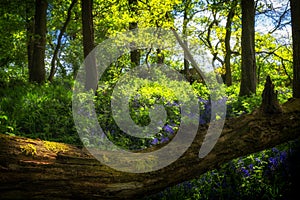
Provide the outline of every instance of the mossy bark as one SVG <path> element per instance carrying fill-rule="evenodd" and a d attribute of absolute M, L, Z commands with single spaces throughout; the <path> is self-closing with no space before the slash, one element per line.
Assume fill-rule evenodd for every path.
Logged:
<path fill-rule="evenodd" d="M 143 196 L 157 192 L 169 186 L 194 178 L 207 171 L 218 167 L 223 163 L 232 159 L 262 150 L 298 138 L 300 130 L 300 99 L 293 99 L 282 106 L 283 112 L 276 115 L 263 115 L 258 112 L 227 120 L 224 127 L 222 134 L 214 148 L 207 156 L 202 159 L 198 158 L 199 150 L 208 127 L 204 125 L 199 127 L 197 136 L 191 146 L 180 159 L 168 166 L 160 170 L 142 174 L 126 173 L 117 171 L 102 164 L 95 159 L 86 151 L 77 147 L 70 145 L 55 143 L 51 144 L 44 141 L 11 136 L 0 134 L 0 199 L 136 199 Z M 27 153 L 21 148 L 29 145 L 35 149 L 34 153 Z"/>

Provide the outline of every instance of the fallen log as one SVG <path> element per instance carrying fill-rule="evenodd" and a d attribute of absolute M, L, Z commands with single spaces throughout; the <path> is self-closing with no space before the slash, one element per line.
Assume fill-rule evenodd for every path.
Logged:
<path fill-rule="evenodd" d="M 157 171 L 137 174 L 117 171 L 102 164 L 94 158 L 85 150 L 71 145 L 0 134 L 0 199 L 136 199 L 159 191 L 166 187 L 194 178 L 207 171 L 218 167 L 223 163 L 232 159 L 262 150 L 292 140 L 297 139 L 300 135 L 300 99 L 292 99 L 282 105 L 282 112 L 277 114 L 270 115 L 266 115 L 258 111 L 237 118 L 227 119 L 221 136 L 212 151 L 205 157 L 201 159 L 197 156 L 208 126 L 200 126 L 196 137 L 193 143 L 187 151 L 176 161 L 170 165 Z"/>

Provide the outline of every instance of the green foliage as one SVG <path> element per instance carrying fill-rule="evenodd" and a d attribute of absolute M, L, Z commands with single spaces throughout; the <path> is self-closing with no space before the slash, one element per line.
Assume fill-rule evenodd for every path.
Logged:
<path fill-rule="evenodd" d="M 2 0 L 0 6 L 0 133 L 30 137 L 75 144 L 81 144 L 74 126 L 72 112 L 71 103 L 73 80 L 83 60 L 82 48 L 81 11 L 79 2 L 73 9 L 70 22 L 62 39 L 62 45 L 58 56 L 56 76 L 54 82 L 43 85 L 36 85 L 27 83 L 28 75 L 26 50 L 30 35 L 26 31 L 34 14 L 34 2 L 17 0 L 12 1 Z M 129 29 L 129 23 L 137 22 L 139 28 L 148 27 L 163 27 L 167 29 L 172 28 L 182 33 L 183 24 L 182 19 L 185 11 L 188 19 L 186 33 L 188 37 L 195 38 L 190 40 L 190 47 L 195 46 L 214 55 L 215 72 L 222 75 L 226 73 L 224 68 L 226 20 L 232 1 L 205 1 L 155 0 L 139 1 L 130 11 L 129 0 L 94 0 L 94 12 L 95 44 L 100 43 L 106 39 Z M 115 122 L 110 108 L 114 88 L 121 77 L 130 70 L 130 55 L 126 54 L 120 57 L 104 74 L 101 78 L 95 101 L 98 120 L 106 135 L 118 146 L 132 150 L 142 149 L 157 144 L 167 142 L 173 137 L 180 125 L 180 119 L 179 96 L 185 102 L 189 102 L 191 96 L 185 95 L 185 83 L 178 81 L 169 81 L 162 76 L 157 84 L 143 79 L 136 79 L 132 84 L 133 88 L 124 86 L 120 95 L 129 98 L 130 115 L 135 124 L 144 126 L 150 123 L 150 112 L 156 104 L 162 105 L 167 111 L 167 122 L 161 125 L 159 133 L 148 139 L 137 139 L 122 132 Z M 224 165 L 218 170 L 211 171 L 194 180 L 169 188 L 158 195 L 157 199 L 279 199 L 289 184 L 281 173 L 286 171 L 282 157 L 288 149 L 270 149 L 241 158 L 236 159 Z M 239 97 L 240 72 L 241 32 L 240 6 L 238 3 L 231 27 L 231 65 L 233 85 L 226 88 L 228 112 L 227 116 L 233 117 L 246 113 L 250 113 L 259 107 L 264 84 L 266 77 L 270 75 L 278 94 L 279 101 L 282 103 L 292 96 L 292 53 L 291 38 L 281 38 L 282 34 L 257 32 L 255 36 L 256 42 L 257 79 L 258 83 L 257 93 L 249 97 Z M 46 62 L 49 68 L 49 62 L 52 57 L 59 30 L 66 18 L 66 13 L 71 0 L 49 1 Z M 210 117 L 209 90 L 203 83 L 193 82 L 192 86 L 194 94 L 201 100 L 202 123 L 207 123 Z M 173 52 L 163 49 L 166 65 L 178 70 L 183 70 L 183 58 L 174 56 Z M 158 62 L 154 47 L 151 52 L 147 49 L 141 49 L 141 63 L 146 63 L 145 57 L 148 53 L 150 64 Z M 34 156 L 36 152 L 34 145 L 20 146 L 21 151 L 25 154 Z M 64 151 L 65 147 L 45 142 L 45 147 L 53 152 Z M 258 1 L 258 8 L 261 14 L 274 5 L 262 5 L 262 1 Z M 86 137 L 82 142 L 89 146 L 101 143 L 101 137 L 92 142 Z M 80 100 L 84 100 L 87 96 L 82 95 Z"/>
<path fill-rule="evenodd" d="M 1 45 L 0 50 L 0 67 L 8 67 L 10 66 L 19 67 L 23 66 L 26 62 L 26 49 L 26 32 L 25 17 L 24 15 L 28 14 L 29 16 L 32 9 L 28 9 L 26 14 L 26 4 L 32 8 L 31 2 L 27 1 L 13 1 L 3 0 L 0 4 L 0 36 L 1 34 L 0 41 Z"/>
<path fill-rule="evenodd" d="M 291 155 L 292 143 L 287 143 L 279 146 L 233 160 L 222 165 L 219 169 L 210 171 L 193 180 L 185 182 L 173 187 L 170 187 L 163 191 L 157 194 L 143 198 L 143 200 L 171 200 L 180 199 L 199 200 L 205 199 L 209 200 L 220 199 L 231 199 L 235 200 L 244 199 L 285 199 L 289 193 L 290 181 L 289 183 L 290 177 L 289 158 Z"/>
<path fill-rule="evenodd" d="M 10 135 L 14 135 L 15 127 L 15 123 L 13 121 L 9 120 L 8 116 L 7 115 L 6 116 L 4 112 L 0 110 L 0 133 L 2 133 Z"/>
<path fill-rule="evenodd" d="M 156 81 L 152 81 L 142 78 L 137 78 L 133 79 L 123 75 L 122 80 L 133 80 L 128 82 L 125 84 L 121 84 L 120 89 L 121 93 L 116 96 L 112 96 L 116 86 L 113 81 L 109 82 L 101 81 L 97 93 L 98 95 L 95 100 L 96 108 L 100 125 L 105 131 L 109 138 L 113 140 L 115 144 L 128 149 L 139 149 L 148 147 L 155 138 L 163 141 L 170 136 L 168 132 L 163 130 L 164 125 L 167 125 L 169 132 L 175 133 L 180 123 L 180 115 L 179 102 L 188 104 L 191 99 L 191 95 L 197 96 L 196 89 L 192 90 L 186 89 L 190 87 L 188 83 L 183 81 L 171 80 L 164 75 L 158 70 L 156 72 L 156 77 L 160 77 Z M 163 106 L 166 111 L 167 117 L 165 124 L 161 121 L 159 125 L 161 130 L 158 134 L 148 139 L 139 139 L 131 137 L 121 131 L 113 119 L 120 117 L 124 120 L 132 121 L 136 124 L 142 126 L 147 126 L 150 122 L 150 111 L 156 104 Z M 115 116 L 112 118 L 111 103 L 111 98 L 129 98 L 128 101 L 130 117 L 124 119 L 122 111 L 115 111 Z M 151 120 L 157 121 L 160 116 L 152 115 Z M 140 135 L 147 135 L 147 129 L 146 127 Z M 113 72 L 109 69 L 107 73 L 111 76 Z M 91 141 L 86 140 L 87 144 L 91 144 Z M 188 94 L 189 90 L 192 94 Z M 113 77 L 111 80 L 115 80 Z"/>
<path fill-rule="evenodd" d="M 1 112 L 1 131 L 18 135 L 34 138 L 39 138 L 45 140 L 49 140 L 60 141 L 68 143 L 79 143 L 79 141 L 73 122 L 71 106 L 71 97 L 72 93 L 70 88 L 62 86 L 50 84 L 46 84 L 42 86 L 26 83 L 22 85 L 17 85 L 9 89 L 0 89 L 1 98 L 0 102 Z"/>
<path fill-rule="evenodd" d="M 254 109 L 258 108 L 261 102 L 261 91 L 256 92 L 259 93 L 256 95 L 254 94 L 248 97 L 241 97 L 237 94 L 239 94 L 239 85 L 234 85 L 226 88 L 226 92 L 228 99 L 227 104 L 231 105 L 230 106 L 230 110 L 227 112 L 231 112 L 230 114 L 233 116 L 240 115 L 246 113 L 251 113 Z"/>
<path fill-rule="evenodd" d="M 229 104 L 229 109 L 226 111 L 232 116 L 240 115 L 246 113 L 250 113 L 252 112 L 260 106 L 262 99 L 262 94 L 264 87 L 264 82 L 257 86 L 257 93 L 247 97 L 241 97 L 237 94 L 239 94 L 239 85 L 237 84 L 231 86 L 226 88 L 226 94 L 228 99 L 227 101 L 228 106 Z M 292 97 L 292 91 L 290 87 L 288 87 L 282 86 L 281 82 L 276 79 L 272 81 L 275 86 L 275 90 L 278 91 L 278 99 L 280 103 L 284 103 L 285 102 L 290 98 Z"/>

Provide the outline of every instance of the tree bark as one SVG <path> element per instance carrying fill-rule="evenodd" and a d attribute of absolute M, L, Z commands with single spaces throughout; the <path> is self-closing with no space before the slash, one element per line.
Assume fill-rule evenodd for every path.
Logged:
<path fill-rule="evenodd" d="M 300 16 L 300 4 L 299 0 L 290 0 L 291 9 L 292 27 L 293 48 L 293 97 L 296 98 L 300 98 L 300 20 L 299 22 Z"/>
<path fill-rule="evenodd" d="M 183 36 L 183 41 L 184 45 L 188 48 L 187 36 L 187 30 L 189 21 L 188 16 L 188 12 L 190 8 L 191 1 L 189 0 L 187 0 L 184 5 L 183 22 L 182 30 Z M 186 78 L 190 83 L 193 83 L 193 81 L 191 76 L 189 67 L 190 67 L 188 59 L 188 56 L 185 50 L 184 52 L 184 67 L 183 71 Z"/>
<path fill-rule="evenodd" d="M 229 12 L 227 16 L 226 26 L 225 43 L 225 56 L 224 60 L 225 68 L 225 83 L 227 86 L 231 86 L 232 84 L 232 78 L 231 67 L 231 63 L 230 61 L 232 52 L 231 49 L 230 45 L 231 33 L 232 33 L 231 28 L 232 22 L 235 15 L 235 10 L 237 5 L 237 1 L 235 0 L 231 3 L 230 7 L 231 5 Z"/>
<path fill-rule="evenodd" d="M 130 51 L 130 56 L 131 66 L 132 68 L 136 67 L 140 65 L 140 51 L 139 49 L 135 49 L 136 44 L 133 41 L 132 44 L 133 50 Z M 137 0 L 128 0 L 129 6 L 130 11 L 132 19 L 137 13 Z M 134 21 L 129 23 L 129 30 L 133 30 L 138 28 L 138 23 Z"/>
<path fill-rule="evenodd" d="M 176 161 L 170 165 L 160 170 L 147 173 L 136 174 L 117 171 L 106 166 L 97 161 L 86 151 L 75 146 L 11 136 L 0 134 L 0 199 L 121 199 L 136 199 L 143 196 L 157 192 L 169 186 L 194 178 L 207 171 L 218 167 L 223 163 L 238 157 L 263 150 L 285 142 L 299 138 L 300 126 L 299 122 L 300 118 L 300 99 L 292 99 L 283 105 L 283 112 L 275 116 L 269 115 L 263 115 L 257 112 L 236 118 L 228 119 L 225 124 L 222 134 L 214 148 L 207 156 L 202 159 L 198 157 L 199 150 L 207 129 L 206 125 L 200 126 L 196 138 L 188 150 Z"/>
<path fill-rule="evenodd" d="M 36 0 L 35 16 L 34 19 L 35 23 L 34 32 L 35 30 L 34 39 L 34 46 L 32 56 L 32 65 L 29 71 L 29 80 L 32 82 L 36 82 L 40 84 L 44 82 L 45 82 L 46 71 L 45 70 L 45 50 L 46 42 L 47 22 L 47 18 L 46 16 L 48 4 L 46 0 Z"/>
<path fill-rule="evenodd" d="M 255 4 L 254 0 L 241 0 L 242 14 L 242 36 L 241 40 L 242 52 L 242 62 L 241 75 L 240 96 L 248 96 L 256 92 L 256 72 L 255 49 Z"/>
<path fill-rule="evenodd" d="M 29 74 L 31 74 L 32 66 L 33 55 L 34 43 L 34 22 L 34 2 L 30 2 L 26 1 L 26 25 L 27 43 L 27 54 L 28 68 Z"/>
<path fill-rule="evenodd" d="M 265 85 L 262 96 L 262 103 L 260 108 L 261 108 L 262 113 L 267 114 L 277 114 L 282 112 L 282 110 L 279 104 L 279 102 L 277 98 L 277 91 L 274 91 L 274 86 L 269 75 L 267 77 Z"/>
<path fill-rule="evenodd" d="M 81 0 L 82 14 L 82 20 L 83 42 L 83 49 L 84 53 L 85 63 L 84 62 L 86 76 L 85 85 L 85 89 L 87 90 L 91 90 L 91 88 L 94 92 L 97 88 L 98 80 L 97 68 L 96 65 L 96 61 L 95 54 L 91 53 L 94 48 L 94 36 L 93 17 L 92 13 L 93 7 L 93 0 Z"/>

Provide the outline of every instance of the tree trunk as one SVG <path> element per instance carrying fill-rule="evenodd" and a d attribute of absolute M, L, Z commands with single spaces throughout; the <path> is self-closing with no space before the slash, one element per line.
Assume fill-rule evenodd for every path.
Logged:
<path fill-rule="evenodd" d="M 262 113 L 267 114 L 277 114 L 282 112 L 282 110 L 279 104 L 279 102 L 277 98 L 277 91 L 274 91 L 274 86 L 269 75 L 267 77 L 264 89 L 262 95 L 262 103 L 260 107 Z"/>
<path fill-rule="evenodd" d="M 189 0 L 185 2 L 185 5 L 183 19 L 183 25 L 182 29 L 183 37 L 183 41 L 184 45 L 188 48 L 187 35 L 187 28 L 189 21 L 188 16 L 188 12 L 190 5 L 191 1 Z M 191 84 L 194 81 L 191 79 L 191 75 L 190 73 L 188 57 L 186 51 L 184 51 L 184 67 L 183 71 L 186 78 Z"/>
<path fill-rule="evenodd" d="M 198 156 L 199 150 L 207 129 L 206 125 L 200 126 L 196 137 L 193 143 L 187 151 L 176 161 L 170 165 L 157 171 L 137 174 L 133 173 L 126 173 L 114 170 L 102 164 L 96 160 L 86 151 L 75 146 L 11 136 L 0 134 L 0 199 L 136 199 L 143 196 L 157 192 L 169 186 L 194 178 L 207 171 L 218 167 L 223 163 L 238 157 L 263 150 L 285 142 L 299 138 L 300 126 L 300 99 L 293 99 L 283 105 L 283 112 L 275 116 L 269 115 L 262 115 L 258 112 L 227 120 L 223 129 L 222 134 L 212 151 L 205 157 L 201 159 Z"/>
<path fill-rule="evenodd" d="M 292 28 L 293 48 L 293 97 L 296 98 L 300 98 L 300 20 L 299 22 L 300 16 L 300 4 L 299 0 L 290 0 L 291 8 Z"/>
<path fill-rule="evenodd" d="M 255 49 L 255 26 L 254 28 L 255 22 L 255 4 L 254 0 L 241 0 L 242 14 L 242 36 L 241 40 L 242 52 L 242 62 L 241 75 L 240 96 L 247 96 L 256 93 L 256 72 Z"/>
<path fill-rule="evenodd" d="M 84 62 L 85 68 L 86 77 L 85 84 L 85 89 L 88 90 L 96 90 L 98 82 L 98 77 L 96 63 L 96 59 L 94 54 L 90 54 L 94 48 L 94 35 L 93 18 L 92 14 L 93 6 L 93 1 L 91 0 L 81 0 L 82 14 L 82 20 L 83 42 L 83 48 L 84 52 L 85 64 Z"/>
<path fill-rule="evenodd" d="M 27 54 L 28 68 L 29 74 L 31 74 L 32 66 L 33 55 L 34 43 L 34 11 L 33 13 L 34 6 L 34 2 L 30 2 L 26 1 L 26 25 L 27 43 Z"/>
<path fill-rule="evenodd" d="M 77 0 L 72 0 L 72 1 L 68 9 L 67 13 L 67 17 L 65 22 L 60 30 L 59 35 L 57 39 L 57 44 L 54 51 L 51 62 L 51 67 L 50 74 L 48 78 L 49 81 L 52 82 L 56 71 L 56 62 L 58 55 L 59 50 L 61 45 L 61 40 L 71 19 L 71 13 L 72 9 L 75 5 L 77 2 Z"/>
<path fill-rule="evenodd" d="M 235 15 L 235 10 L 237 5 L 237 1 L 235 0 L 231 3 L 230 7 L 231 5 L 229 12 L 227 16 L 226 28 L 225 41 L 225 56 L 224 60 L 225 68 L 225 83 L 227 86 L 231 86 L 232 84 L 232 80 L 231 65 L 230 61 L 232 52 L 231 51 L 230 42 L 232 30 L 231 32 L 231 26 L 233 19 Z"/>
<path fill-rule="evenodd" d="M 133 50 L 130 51 L 130 55 L 131 65 L 132 68 L 136 67 L 140 65 L 140 50 L 136 49 L 135 50 L 135 45 L 134 41 L 131 45 L 133 46 Z M 137 13 L 137 7 L 136 9 L 137 4 L 137 0 L 130 0 L 128 1 L 131 15 L 132 19 Z M 129 25 L 129 30 L 133 30 L 139 27 L 137 22 L 130 22 Z"/>
<path fill-rule="evenodd" d="M 47 18 L 46 16 L 48 4 L 46 0 L 36 0 L 35 16 L 34 21 L 35 21 L 35 25 L 34 30 L 35 30 L 34 39 L 34 46 L 32 56 L 32 65 L 29 71 L 30 72 L 29 76 L 29 80 L 32 82 L 36 82 L 40 84 L 44 82 L 46 73 L 45 68 L 45 53 L 46 39 L 47 25 L 46 27 L 47 22 Z M 30 54 L 30 49 L 29 52 Z"/>

